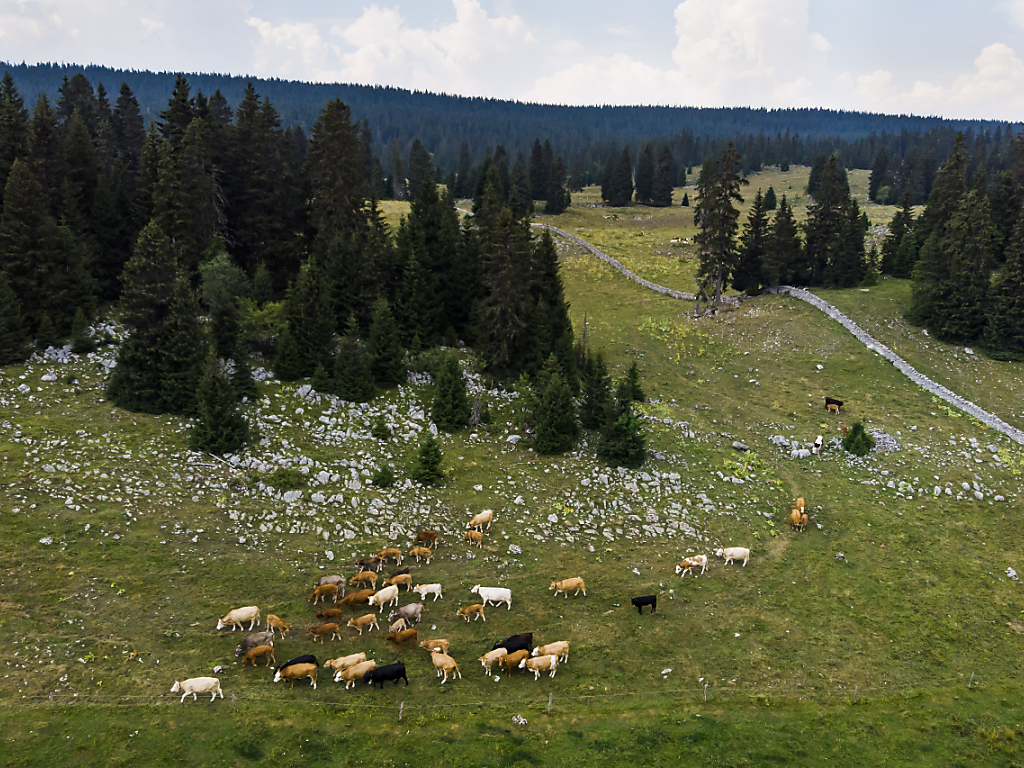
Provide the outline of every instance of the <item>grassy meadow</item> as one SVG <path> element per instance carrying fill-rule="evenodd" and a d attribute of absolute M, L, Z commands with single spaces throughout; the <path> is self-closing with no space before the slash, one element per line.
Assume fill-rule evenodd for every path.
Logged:
<path fill-rule="evenodd" d="M 1009 439 L 939 404 L 817 310 L 789 297 L 756 297 L 713 319 L 691 320 L 687 304 L 644 290 L 587 253 L 563 245 L 563 275 L 576 331 L 607 352 L 616 376 L 638 361 L 649 402 L 641 406 L 651 457 L 639 471 L 608 469 L 595 457 L 596 434 L 585 434 L 571 454 L 543 458 L 515 441 L 517 401 L 471 374 L 471 388 L 492 411 L 491 424 L 443 438 L 447 480 L 433 490 L 404 483 L 428 420 L 433 384 L 420 377 L 364 406 L 342 403 L 266 377 L 250 412 L 262 438 L 228 462 L 188 452 L 185 420 L 126 413 L 104 401 L 102 390 L 110 347 L 66 365 L 43 361 L 0 369 L 0 564 L 1 702 L 4 765 L 316 765 L 589 766 L 601 759 L 676 766 L 688 757 L 719 765 L 1022 765 L 1019 656 L 1024 644 L 1021 586 L 1006 570 L 1024 571 L 1019 545 L 1022 450 Z M 342 628 L 343 639 L 318 648 L 304 633 L 318 621 L 306 595 L 323 573 L 355 574 L 352 559 L 394 544 L 406 550 L 419 528 L 438 529 L 443 540 L 431 565 L 411 564 L 415 583 L 441 582 L 445 598 L 425 605 L 420 638 L 448 638 L 464 678 L 440 686 L 425 650 L 391 648 L 381 634 Z M 900 319 L 909 288 L 897 280 L 869 289 L 822 294 L 922 371 L 1014 424 L 1021 369 L 930 340 Z M 689 292 L 693 273 L 692 239 L 692 209 L 602 209 L 589 189 L 561 216 L 540 219 L 580 235 L 650 280 Z M 266 668 L 241 668 L 232 651 L 244 633 L 213 629 L 229 609 L 251 603 L 292 623 L 292 632 L 274 645 L 278 662 L 309 652 L 322 660 L 362 650 L 382 663 L 403 659 L 411 684 L 346 691 L 323 675 L 318 687 L 274 685 Z M 554 676 L 486 676 L 477 660 L 495 641 L 526 630 L 540 643 L 570 640 L 570 659 Z M 854 459 L 835 447 L 802 461 L 771 441 L 776 435 L 805 445 L 822 433 L 827 443 L 856 420 L 895 438 L 901 450 Z M 711 558 L 706 575 L 681 579 L 672 570 L 681 557 L 721 546 L 751 546 L 747 567 Z M 511 587 L 513 608 L 488 608 L 486 623 L 455 617 L 476 584 Z M 218 666 L 226 700 L 178 703 L 173 680 L 212 674 Z M 806 168 L 754 177 L 748 190 L 770 183 L 805 206 Z M 461 542 L 468 516 L 488 507 L 497 514 L 480 550 Z M 588 596 L 553 598 L 548 582 L 573 575 L 586 579 Z M 806 499 L 812 522 L 803 534 L 791 530 L 787 515 L 797 495 Z M 367 477 L 388 463 L 401 481 L 392 489 L 374 488 Z M 368 427 L 383 413 L 395 434 L 388 442 L 371 438 Z M 629 598 L 656 593 L 658 612 L 638 616 Z M 845 399 L 842 417 L 825 415 L 823 395 Z M 872 221 L 884 221 L 893 209 L 867 206 Z"/>

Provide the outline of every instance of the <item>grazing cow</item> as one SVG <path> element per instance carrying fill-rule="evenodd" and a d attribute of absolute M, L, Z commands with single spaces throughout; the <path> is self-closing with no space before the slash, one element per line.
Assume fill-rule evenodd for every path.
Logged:
<path fill-rule="evenodd" d="M 363 584 L 365 588 L 366 583 L 369 583 L 372 588 L 376 588 L 377 573 L 373 571 L 363 571 L 353 576 L 349 581 L 350 586 L 356 584 L 357 582 Z"/>
<path fill-rule="evenodd" d="M 507 674 L 511 674 L 514 669 L 518 668 L 521 661 L 529 656 L 530 651 L 526 649 L 522 649 L 507 654 L 499 659 L 499 665 L 505 670 Z"/>
<path fill-rule="evenodd" d="M 450 642 L 446 639 L 433 639 L 420 642 L 419 647 L 429 651 L 440 650 L 447 654 L 450 648 Z"/>
<path fill-rule="evenodd" d="M 507 604 L 508 611 L 510 610 L 512 597 L 510 589 L 497 587 L 484 587 L 480 585 L 476 585 L 471 591 L 473 594 L 477 594 L 482 599 L 485 606 L 492 602 L 496 606 L 503 602 Z"/>
<path fill-rule="evenodd" d="M 216 629 L 219 630 L 227 626 L 231 626 L 233 631 L 237 628 L 241 628 L 245 621 L 250 621 L 250 625 L 249 630 L 251 631 L 255 625 L 259 625 L 260 621 L 260 609 L 256 606 L 245 606 L 247 607 L 238 608 L 231 611 L 218 621 Z"/>
<path fill-rule="evenodd" d="M 175 681 L 170 692 L 175 693 L 183 692 L 181 699 L 182 705 L 185 699 L 189 694 L 193 695 L 194 702 L 197 698 L 197 694 L 202 693 L 211 693 L 211 702 L 215 700 L 219 694 L 222 700 L 224 698 L 219 679 L 210 677 L 198 677 L 189 679 L 182 681 Z"/>
<path fill-rule="evenodd" d="M 268 668 L 272 663 L 276 664 L 276 658 L 274 654 L 273 646 L 267 645 L 262 645 L 251 648 L 247 651 L 243 657 L 242 664 L 243 668 L 247 663 L 251 663 L 254 667 L 257 666 L 256 659 L 261 657 L 266 658 Z"/>
<path fill-rule="evenodd" d="M 268 614 L 266 618 L 268 628 L 269 626 L 271 632 L 278 629 L 281 633 L 283 639 L 291 629 L 290 624 L 281 619 L 277 616 L 273 614 Z"/>
<path fill-rule="evenodd" d="M 743 567 L 747 564 L 750 554 L 750 549 L 742 547 L 728 547 L 730 548 L 718 549 L 715 551 L 715 555 L 724 559 L 726 565 L 735 560 L 743 559 Z"/>
<path fill-rule="evenodd" d="M 514 635 L 508 638 L 504 641 L 498 642 L 492 646 L 492 651 L 503 647 L 510 654 L 520 650 L 528 650 L 532 647 L 533 637 L 532 632 Z"/>
<path fill-rule="evenodd" d="M 351 619 L 346 626 L 353 628 L 358 628 L 360 637 L 363 632 L 363 628 L 367 626 L 367 632 L 371 631 L 375 626 L 379 631 L 379 626 L 376 614 L 369 613 L 358 618 Z"/>
<path fill-rule="evenodd" d="M 475 604 L 468 606 L 462 607 L 457 610 L 457 616 L 463 616 L 468 624 L 470 615 L 474 616 L 474 620 L 481 617 L 486 623 L 486 618 L 483 604 Z"/>
<path fill-rule="evenodd" d="M 825 401 L 827 411 L 836 413 L 838 415 L 843 404 L 843 401 L 826 396 L 824 399 Z"/>
<path fill-rule="evenodd" d="M 519 668 L 524 669 L 529 669 L 535 673 L 535 680 L 539 680 L 540 675 L 542 671 L 550 671 L 549 677 L 554 678 L 558 665 L 558 656 L 554 655 L 545 655 L 534 658 L 525 658 L 519 663 Z"/>
<path fill-rule="evenodd" d="M 415 557 L 417 564 L 422 558 L 426 559 L 428 566 L 433 555 L 433 550 L 427 547 L 415 546 L 409 550 L 409 555 Z"/>
<path fill-rule="evenodd" d="M 311 602 L 315 605 L 322 600 L 326 600 L 328 596 L 333 597 L 335 603 L 337 603 L 338 597 L 338 586 L 334 584 L 326 584 L 314 588 L 313 592 L 309 595 L 307 602 Z"/>
<path fill-rule="evenodd" d="M 317 611 L 316 617 L 322 619 L 329 619 L 334 620 L 344 618 L 344 608 L 330 608 Z"/>
<path fill-rule="evenodd" d="M 404 679 L 407 686 L 409 684 L 404 663 L 398 662 L 371 670 L 367 673 L 366 678 L 372 686 L 379 682 L 382 690 L 386 681 L 393 681 L 397 685 L 399 679 Z"/>
<path fill-rule="evenodd" d="M 381 613 L 385 604 L 389 604 L 398 605 L 398 595 L 399 591 L 397 585 L 393 585 L 384 588 L 373 595 L 367 603 L 371 606 L 377 605 Z"/>
<path fill-rule="evenodd" d="M 332 669 L 337 672 L 362 662 L 366 661 L 366 655 L 364 651 L 357 653 L 325 661 L 324 667 Z"/>
<path fill-rule="evenodd" d="M 443 676 L 442 685 L 446 683 L 449 673 L 452 674 L 453 680 L 463 678 L 454 659 L 445 653 L 434 650 L 431 650 L 431 657 L 432 661 L 438 676 Z"/>
<path fill-rule="evenodd" d="M 404 584 L 407 588 L 407 592 L 412 589 L 412 575 L 407 573 L 405 574 L 397 574 L 385 580 L 385 586 L 395 586 Z"/>
<path fill-rule="evenodd" d="M 367 604 L 374 593 L 374 589 L 363 589 L 349 594 L 338 601 L 338 605 L 351 607 L 354 616 L 357 605 Z"/>
<path fill-rule="evenodd" d="M 803 497 L 796 498 L 795 506 L 800 512 L 804 512 L 806 507 L 805 501 Z"/>
<path fill-rule="evenodd" d="M 562 592 L 567 599 L 569 590 L 575 590 L 574 596 L 579 594 L 581 590 L 586 597 L 586 592 L 584 580 L 578 577 L 574 577 L 558 581 L 552 582 L 549 587 L 549 590 L 555 590 L 555 596 Z"/>
<path fill-rule="evenodd" d="M 420 530 L 413 543 L 414 546 L 422 544 L 424 546 L 437 549 L 438 543 L 438 534 L 436 531 L 426 530 Z"/>
<path fill-rule="evenodd" d="M 479 659 L 488 677 L 491 673 L 491 669 L 493 664 L 500 661 L 508 652 L 505 648 L 500 647 L 485 654 Z"/>
<path fill-rule="evenodd" d="M 403 560 L 403 556 L 400 550 L 396 548 L 384 548 L 377 555 L 382 561 L 390 558 L 395 560 L 397 565 L 401 565 Z"/>
<path fill-rule="evenodd" d="M 645 606 L 649 606 L 652 608 L 651 613 L 656 612 L 657 599 L 657 595 L 648 595 L 646 596 L 642 596 L 631 598 L 631 604 L 638 608 L 638 612 L 642 615 L 642 608 Z"/>
<path fill-rule="evenodd" d="M 383 564 L 382 558 L 377 555 L 372 555 L 360 559 L 354 562 L 356 565 L 365 570 L 375 567 L 378 572 L 382 570 Z"/>
<path fill-rule="evenodd" d="M 345 593 L 346 581 L 345 577 L 338 575 L 328 575 L 320 578 L 315 586 L 322 586 L 326 584 L 335 584 L 339 589 L 340 596 L 344 596 Z"/>
<path fill-rule="evenodd" d="M 324 643 L 324 638 L 329 635 L 331 640 L 340 639 L 339 627 L 337 623 L 327 623 L 308 628 L 307 635 L 312 635 L 314 643 L 319 636 L 321 643 Z"/>
<path fill-rule="evenodd" d="M 235 649 L 235 656 L 241 656 L 250 649 L 262 645 L 273 645 L 274 641 L 274 634 L 273 630 L 270 630 L 262 632 L 254 633 L 247 635 Z"/>
<path fill-rule="evenodd" d="M 548 644 L 534 648 L 530 656 L 536 657 L 547 655 L 554 655 L 559 658 L 559 662 L 567 662 L 569 651 L 569 641 L 560 641 Z"/>
<path fill-rule="evenodd" d="M 432 595 L 435 602 L 438 598 L 443 598 L 442 591 L 442 585 L 439 583 L 433 583 L 431 584 L 423 584 L 413 587 L 413 591 L 417 592 L 421 599 L 425 599 L 428 594 Z"/>
<path fill-rule="evenodd" d="M 411 641 L 415 644 L 418 640 L 416 628 L 414 628 L 395 632 L 389 632 L 386 636 L 386 640 L 392 641 L 398 646 L 404 646 L 404 642 Z"/>
<path fill-rule="evenodd" d="M 399 618 L 404 618 L 411 624 L 419 623 L 422 619 L 423 603 L 412 603 L 400 608 L 396 611 L 390 612 L 387 620 L 393 621 Z"/>
<path fill-rule="evenodd" d="M 488 530 L 493 519 L 493 510 L 486 509 L 471 518 L 467 525 L 467 528 L 475 528 L 481 532 L 485 524 Z"/>
<path fill-rule="evenodd" d="M 314 689 L 317 687 L 317 674 L 318 666 L 315 664 L 293 664 L 285 667 L 278 668 L 275 673 L 274 682 L 281 682 L 285 680 L 290 681 L 290 687 L 294 688 L 294 682 L 299 679 L 309 678 Z"/>
<path fill-rule="evenodd" d="M 302 664 L 311 664 L 315 666 L 319 665 L 315 655 L 307 654 L 296 657 L 282 665 L 277 667 L 276 670 L 279 671 L 293 665 Z"/>
<path fill-rule="evenodd" d="M 468 541 L 470 546 L 476 545 L 482 547 L 483 535 L 480 531 L 471 530 L 466 532 L 464 535 L 464 541 Z"/>
<path fill-rule="evenodd" d="M 403 617 L 400 617 L 389 626 L 388 631 L 390 633 L 402 631 L 409 628 L 407 620 Z"/>
<path fill-rule="evenodd" d="M 706 571 L 708 559 L 706 555 L 695 555 L 683 559 L 675 568 L 675 574 L 684 576 L 691 570 L 699 566 L 701 569 L 700 575 L 703 575 Z M 694 573 L 696 579 L 699 575 Z"/>
<path fill-rule="evenodd" d="M 805 531 L 808 520 L 808 515 L 802 512 L 798 509 L 793 509 L 791 512 L 791 522 L 794 528 L 800 531 Z"/>
<path fill-rule="evenodd" d="M 840 424 L 841 431 L 844 437 L 848 435 L 848 427 L 844 424 Z"/>
<path fill-rule="evenodd" d="M 366 674 L 370 671 L 376 668 L 377 661 L 373 660 L 364 660 L 338 670 L 335 677 L 335 682 L 340 682 L 344 681 L 346 690 L 355 687 L 357 681 L 365 678 Z"/>

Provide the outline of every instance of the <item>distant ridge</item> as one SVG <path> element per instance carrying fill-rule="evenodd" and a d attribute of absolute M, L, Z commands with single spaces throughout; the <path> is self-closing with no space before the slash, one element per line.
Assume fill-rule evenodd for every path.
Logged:
<path fill-rule="evenodd" d="M 251 81 L 261 97 L 269 98 L 285 125 L 299 124 L 308 130 L 327 101 L 337 97 L 350 106 L 354 120 L 367 120 L 373 132 L 375 153 L 383 154 L 394 138 L 405 151 L 412 138 L 420 138 L 433 153 L 440 167 L 454 167 L 462 140 L 467 141 L 475 158 L 502 143 L 513 158 L 518 151 L 527 155 L 535 137 L 549 138 L 556 147 L 571 154 L 581 145 L 619 145 L 672 137 L 688 131 L 696 139 L 713 141 L 740 135 L 762 135 L 770 139 L 787 133 L 816 141 L 854 142 L 874 134 L 922 133 L 937 128 L 983 132 L 1008 125 L 997 121 L 969 121 L 907 115 L 891 115 L 812 108 L 797 109 L 713 108 L 653 106 L 562 106 L 422 92 L 386 86 L 328 84 L 206 73 L 185 73 L 193 89 L 210 95 L 218 88 L 232 106 L 239 104 L 247 83 Z M 113 102 L 123 81 L 134 91 L 146 120 L 155 119 L 165 107 L 175 79 L 175 73 L 116 69 L 98 65 L 1 63 L 12 75 L 26 104 L 32 105 L 40 92 L 55 100 L 63 78 L 82 73 L 95 86 L 102 82 Z M 1022 126 L 1010 126 L 1015 133 Z"/>

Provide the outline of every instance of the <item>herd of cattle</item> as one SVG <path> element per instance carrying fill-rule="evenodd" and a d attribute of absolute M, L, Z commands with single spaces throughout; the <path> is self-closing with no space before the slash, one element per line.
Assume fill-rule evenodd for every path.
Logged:
<path fill-rule="evenodd" d="M 320 578 L 306 600 L 315 606 L 331 598 L 334 607 L 323 607 L 315 614 L 323 623 L 308 628 L 306 635 L 320 641 L 341 639 L 346 607 L 353 612 L 345 627 L 356 629 L 359 635 L 380 628 L 378 621 L 385 605 L 397 608 L 389 612 L 386 639 L 400 649 L 410 644 L 428 651 L 441 684 L 462 677 L 457 663 L 450 653 L 450 641 L 442 637 L 420 641 L 415 625 L 422 621 L 423 601 L 398 607 L 400 585 L 418 594 L 421 600 L 432 595 L 433 602 L 442 597 L 441 583 L 413 585 L 409 567 L 399 569 L 384 580 L 382 589 L 376 590 L 378 576 L 386 560 L 393 560 L 399 568 L 404 558 L 398 548 L 387 548 L 355 562 L 362 570 L 350 579 L 335 574 Z M 217 622 L 217 629 L 243 629 L 247 622 L 249 632 L 234 651 L 244 667 L 265 658 L 267 667 L 274 665 L 274 683 L 307 679 L 315 690 L 321 665 L 313 654 L 301 655 L 279 666 L 273 648 L 277 631 L 284 639 L 292 625 L 274 614 L 266 615 L 267 631 L 251 632 L 261 624 L 260 608 L 254 605 L 231 610 Z M 560 663 L 567 663 L 570 643 L 566 640 L 533 646 L 533 632 L 525 632 L 495 643 L 479 660 L 488 676 L 496 663 L 509 675 L 515 668 L 534 672 L 536 681 L 544 671 L 553 679 Z M 361 652 L 327 660 L 321 666 L 333 672 L 335 682 L 344 682 L 347 691 L 364 679 L 371 685 L 404 680 L 408 686 L 405 664 L 401 661 L 381 666 Z M 475 585 L 471 591 L 483 602 L 459 608 L 454 616 L 486 622 L 485 607 L 504 604 L 511 611 L 513 597 L 509 588 Z M 182 693 L 181 702 L 189 695 L 210 694 L 212 701 L 224 695 L 217 677 L 199 677 L 174 682 L 171 693 Z M 408 555 L 429 562 L 438 544 L 438 533 L 424 530 L 418 534 Z M 587 595 L 584 579 L 574 577 L 551 582 L 548 590 L 568 598 L 569 593 Z M 466 542 L 480 544 L 484 525 L 489 526 L 494 513 L 487 509 L 469 520 Z M 707 569 L 708 555 L 693 555 L 676 564 L 675 573 L 684 577 L 699 567 L 702 575 Z M 749 547 L 727 547 L 713 552 L 728 564 L 741 561 L 744 568 L 750 557 Z M 647 605 L 656 612 L 657 595 L 632 597 L 631 603 L 641 614 Z M 800 530 L 807 524 L 802 497 L 793 511 L 793 525 Z M 356 617 L 355 613 L 361 604 L 378 610 Z M 346 586 L 371 586 L 346 594 Z"/>

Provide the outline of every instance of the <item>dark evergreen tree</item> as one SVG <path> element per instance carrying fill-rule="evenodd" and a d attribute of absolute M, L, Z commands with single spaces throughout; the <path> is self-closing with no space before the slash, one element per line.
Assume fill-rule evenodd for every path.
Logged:
<path fill-rule="evenodd" d="M 1020 216 L 1006 251 L 1006 262 L 993 282 L 990 294 L 990 304 L 984 336 L 984 345 L 987 352 L 996 359 L 1024 361 L 1024 216 Z"/>
<path fill-rule="evenodd" d="M 4 188 L 7 182 L 7 178 L 16 159 L 24 157 L 28 154 L 30 122 L 28 112 L 9 72 L 6 70 L 0 88 L 0 188 Z"/>
<path fill-rule="evenodd" d="M 689 207 L 690 203 L 689 202 L 688 193 L 684 193 L 681 203 L 681 207 Z"/>
<path fill-rule="evenodd" d="M 332 99 L 324 108 L 313 129 L 309 148 L 310 222 L 318 237 L 328 244 L 336 234 L 353 228 L 361 216 L 364 174 L 361 144 L 356 130 L 351 121 L 350 108 L 338 99 Z"/>
<path fill-rule="evenodd" d="M 215 354 L 222 359 L 238 359 L 239 354 L 240 312 L 240 300 L 248 297 L 252 293 L 244 272 L 232 262 L 222 243 L 218 238 L 208 251 L 200 267 L 202 300 L 209 314 L 211 335 Z"/>
<path fill-rule="evenodd" d="M 717 161 L 706 160 L 697 183 L 698 201 L 695 213 L 695 222 L 699 229 L 696 239 L 698 245 L 700 262 L 697 278 L 713 284 L 713 301 L 717 305 L 720 300 L 722 290 L 736 266 L 737 254 L 738 211 L 734 204 L 744 202 L 739 188 L 749 182 L 738 173 L 739 157 L 731 141 Z"/>
<path fill-rule="evenodd" d="M 807 192 L 812 198 L 816 198 L 820 186 L 822 174 L 824 173 L 828 159 L 827 155 L 822 154 L 815 157 L 810 170 L 808 181 Z"/>
<path fill-rule="evenodd" d="M 257 384 L 253 375 L 252 368 L 244 357 L 240 356 L 235 361 L 235 365 L 234 370 L 230 377 L 230 383 L 237 399 L 244 402 L 255 400 L 258 396 Z"/>
<path fill-rule="evenodd" d="M 441 444 L 433 434 L 428 431 L 424 440 L 420 445 L 417 454 L 417 462 L 410 476 L 413 481 L 422 485 L 434 485 L 440 483 L 444 476 L 441 467 L 443 460 L 443 455 Z"/>
<path fill-rule="evenodd" d="M 367 402 L 374 397 L 374 383 L 371 358 L 360 341 L 351 332 L 340 340 L 338 353 L 334 359 L 334 385 L 333 394 L 344 400 L 351 402 Z"/>
<path fill-rule="evenodd" d="M 186 131 L 196 116 L 194 101 L 190 95 L 190 85 L 183 74 L 178 74 L 167 108 L 160 113 L 159 129 L 164 138 L 176 147 L 184 137 Z"/>
<path fill-rule="evenodd" d="M 601 429 L 607 421 L 608 410 L 612 402 L 611 381 L 605 357 L 604 350 L 591 351 L 587 349 L 585 355 L 584 372 L 582 384 L 583 400 L 580 410 L 580 424 L 587 429 Z"/>
<path fill-rule="evenodd" d="M 536 431 L 535 448 L 541 454 L 559 454 L 571 449 L 578 434 L 574 401 L 564 378 L 559 361 L 552 354 L 546 362 L 538 381 L 542 389 L 538 395 L 534 418 Z"/>
<path fill-rule="evenodd" d="M 761 190 L 758 189 L 740 238 L 739 256 L 732 280 L 732 285 L 735 290 L 752 295 L 756 294 L 760 289 L 765 257 L 767 253 L 769 234 L 769 223 Z"/>
<path fill-rule="evenodd" d="M 284 309 L 287 331 L 282 337 L 282 343 L 288 337 L 288 345 L 294 344 L 294 351 L 285 346 L 275 362 L 275 371 L 284 381 L 311 376 L 318 365 L 326 365 L 329 361 L 329 350 L 333 345 L 334 323 L 326 287 L 316 264 L 307 262 L 301 269 L 293 287 L 289 290 Z"/>
<path fill-rule="evenodd" d="M 809 208 L 806 226 L 806 253 L 810 268 L 810 284 L 844 288 L 858 285 L 864 273 L 864 233 L 859 209 L 850 194 L 848 183 L 834 154 L 826 163 L 812 204 Z"/>
<path fill-rule="evenodd" d="M 998 264 L 1006 261 L 1006 250 L 1011 240 L 1024 200 L 1024 192 L 1014 179 L 1012 170 L 1004 170 L 998 177 L 989 195 L 992 217 L 996 232 L 994 257 Z"/>
<path fill-rule="evenodd" d="M 34 105 L 32 120 L 30 125 L 29 156 L 32 170 L 48 202 L 48 214 L 58 222 L 66 213 L 65 194 L 66 161 L 61 133 L 57 118 L 50 106 L 45 94 L 41 94 Z"/>
<path fill-rule="evenodd" d="M 677 174 L 676 164 L 671 150 L 667 144 L 661 150 L 654 172 L 651 193 L 651 205 L 661 207 L 668 207 L 672 205 L 672 194 Z"/>
<path fill-rule="evenodd" d="M 117 364 L 107 384 L 107 397 L 118 406 L 128 410 L 159 414 L 163 407 L 163 348 L 166 337 L 165 325 L 170 311 L 177 275 L 177 268 L 171 243 L 152 221 L 140 234 L 122 277 L 123 290 L 120 305 L 122 318 L 131 333 L 118 347 Z"/>
<path fill-rule="evenodd" d="M 384 415 L 383 414 L 379 414 L 371 426 L 371 435 L 377 439 L 383 441 L 391 440 L 392 435 L 391 430 Z"/>
<path fill-rule="evenodd" d="M 406 369 L 404 361 L 404 353 L 400 343 L 399 329 L 387 301 L 381 297 L 374 305 L 369 338 L 368 350 L 371 360 L 371 368 L 375 382 L 384 387 L 392 387 L 404 382 L 406 378 Z"/>
<path fill-rule="evenodd" d="M 640 375 L 637 362 L 633 360 L 628 371 L 625 380 L 625 390 L 630 401 L 635 402 L 644 402 L 646 398 L 640 382 Z"/>
<path fill-rule="evenodd" d="M 468 142 L 463 141 L 460 147 L 458 163 L 456 174 L 456 186 L 454 192 L 456 198 L 464 199 L 472 196 L 474 189 L 472 185 L 473 174 L 472 171 L 472 158 L 470 154 Z"/>
<path fill-rule="evenodd" d="M 407 173 L 409 197 L 414 200 L 419 198 L 421 187 L 428 175 L 432 177 L 432 162 L 430 154 L 419 139 L 415 139 L 410 150 Z"/>
<path fill-rule="evenodd" d="M 0 365 L 6 365 L 17 362 L 23 362 L 28 356 L 25 348 L 28 338 L 24 325 L 20 304 L 6 273 L 0 268 Z"/>
<path fill-rule="evenodd" d="M 888 157 L 883 145 L 876 154 L 871 170 L 869 181 L 869 200 L 884 204 L 889 201 L 878 201 L 878 192 L 880 188 L 887 184 L 888 168 Z"/>
<path fill-rule="evenodd" d="M 611 417 L 603 430 L 598 449 L 598 456 L 609 465 L 636 468 L 640 467 L 646 459 L 646 440 L 639 421 L 628 404 L 620 409 L 612 409 Z"/>
<path fill-rule="evenodd" d="M 533 214 L 534 208 L 529 176 L 523 157 L 519 155 L 510 175 L 510 202 L 514 197 L 516 204 L 513 209 L 513 213 L 518 219 Z"/>
<path fill-rule="evenodd" d="M 875 441 L 873 437 L 867 433 L 862 423 L 858 421 L 851 426 L 848 433 L 843 439 L 843 444 L 844 450 L 857 456 L 865 456 L 875 447 Z"/>
<path fill-rule="evenodd" d="M 882 245 L 881 256 L 881 270 L 884 274 L 902 278 L 908 278 L 912 275 L 913 263 L 906 263 L 906 252 L 901 259 L 901 246 L 905 237 L 909 233 L 913 238 L 914 220 L 911 205 L 909 190 L 903 193 L 900 209 L 894 215 L 888 227 L 888 231 Z"/>
<path fill-rule="evenodd" d="M 943 249 L 949 268 L 947 283 L 940 288 L 945 299 L 932 319 L 932 325 L 940 339 L 966 344 L 980 338 L 984 330 L 993 262 L 993 229 L 987 200 L 977 191 L 972 190 L 966 194 L 946 233 Z"/>
<path fill-rule="evenodd" d="M 566 168 L 563 158 L 559 157 L 553 161 L 549 175 L 545 198 L 545 213 L 552 215 L 558 215 L 567 210 L 571 203 L 571 196 L 565 186 Z"/>
<path fill-rule="evenodd" d="M 539 361 L 552 354 L 558 359 L 564 378 L 573 396 L 579 393 L 578 373 L 574 351 L 575 338 L 569 315 L 570 306 L 565 297 L 563 284 L 560 276 L 557 252 L 549 231 L 545 230 L 534 246 L 534 278 L 536 282 L 536 297 L 538 316 L 536 343 Z"/>
<path fill-rule="evenodd" d="M 769 212 L 777 209 L 777 197 L 773 186 L 769 186 L 764 196 L 764 210 Z"/>
<path fill-rule="evenodd" d="M 545 158 L 543 148 L 538 137 L 534 142 L 531 154 L 529 173 L 531 192 L 531 198 L 534 200 L 540 200 L 545 198 L 550 168 L 545 165 Z"/>
<path fill-rule="evenodd" d="M 205 371 L 197 392 L 198 406 L 198 418 L 190 434 L 189 446 L 191 450 L 220 455 L 236 453 L 242 449 L 249 438 L 248 424 L 239 409 L 235 391 L 217 359 L 211 355 L 207 360 Z"/>
<path fill-rule="evenodd" d="M 436 388 L 431 410 L 431 418 L 439 428 L 452 433 L 464 428 L 468 425 L 471 409 L 461 365 L 456 355 L 449 353 L 444 356 L 436 374 Z"/>
<path fill-rule="evenodd" d="M 36 331 L 36 338 L 35 342 L 40 350 L 44 350 L 56 344 L 58 340 L 56 329 L 48 314 L 43 314 L 42 319 Z"/>
<path fill-rule="evenodd" d="M 635 196 L 638 203 L 645 205 L 650 205 L 653 198 L 654 176 L 654 158 L 652 146 L 648 143 L 641 153 L 637 164 L 635 180 Z"/>
<path fill-rule="evenodd" d="M 767 248 L 763 262 L 763 284 L 770 286 L 791 284 L 808 285 L 809 275 L 805 263 L 798 225 L 784 193 L 779 206 L 778 210 L 769 227 Z"/>
<path fill-rule="evenodd" d="M 633 195 L 634 188 L 632 172 L 632 165 L 627 147 L 625 147 L 616 164 L 609 180 L 607 202 L 614 207 L 620 207 L 629 205 Z"/>
<path fill-rule="evenodd" d="M 198 413 L 197 393 L 209 353 L 206 341 L 198 320 L 198 303 L 189 281 L 184 277 L 177 279 L 166 322 L 160 360 L 161 374 L 161 412 L 192 416 Z"/>
<path fill-rule="evenodd" d="M 89 328 L 88 321 L 84 312 L 80 306 L 76 311 L 71 327 L 72 345 L 72 352 L 79 354 L 84 354 L 93 351 L 95 344 L 87 333 Z"/>

